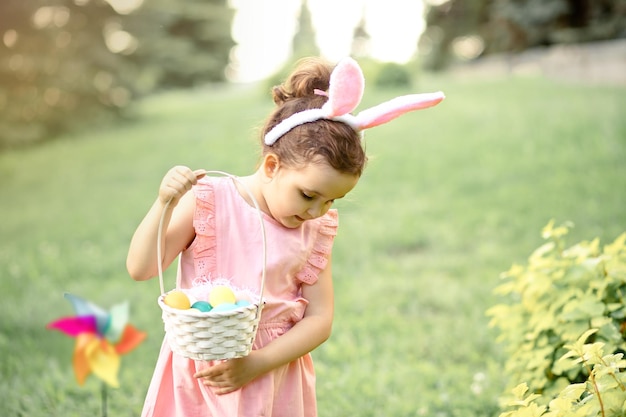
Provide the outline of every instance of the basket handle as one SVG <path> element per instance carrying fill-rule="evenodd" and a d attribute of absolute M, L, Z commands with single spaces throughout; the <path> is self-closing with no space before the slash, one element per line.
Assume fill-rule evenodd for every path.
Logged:
<path fill-rule="evenodd" d="M 262 307 L 262 298 L 264 289 L 266 274 L 266 269 L 267 249 L 265 227 L 262 212 L 256 199 L 247 185 L 237 177 L 231 174 L 222 171 L 206 170 L 202 173 L 206 175 L 219 175 L 227 177 L 235 181 L 240 184 L 250 198 L 257 212 L 259 219 L 262 236 L 263 247 L 262 254 L 263 267 L 262 271 L 260 295 L 259 302 L 257 308 L 257 314 L 260 314 Z M 171 202 L 171 198 L 164 206 L 160 219 L 157 231 L 157 263 L 161 295 L 165 293 L 164 286 L 162 258 L 162 247 L 161 243 L 163 230 L 163 225 L 166 211 Z"/>

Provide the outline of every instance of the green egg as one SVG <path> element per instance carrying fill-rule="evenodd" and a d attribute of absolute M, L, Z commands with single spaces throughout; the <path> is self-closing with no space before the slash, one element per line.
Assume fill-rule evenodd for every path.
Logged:
<path fill-rule="evenodd" d="M 202 312 L 208 312 L 212 310 L 212 308 L 211 304 L 205 301 L 197 301 L 191 305 L 191 308 L 196 309 Z"/>

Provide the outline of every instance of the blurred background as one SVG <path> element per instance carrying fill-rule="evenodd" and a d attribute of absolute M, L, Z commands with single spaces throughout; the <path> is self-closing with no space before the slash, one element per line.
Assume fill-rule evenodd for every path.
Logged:
<path fill-rule="evenodd" d="M 71 0 L 4 0 L 0 5 L 0 144 L 4 148 L 40 142 L 73 129 L 130 116 L 130 107 L 135 100 L 165 89 L 188 88 L 209 83 L 246 83 L 271 78 L 297 58 L 308 55 L 321 55 L 333 61 L 345 55 L 387 64 L 382 82 L 401 83 L 417 71 L 443 71 L 462 63 L 489 62 L 492 70 L 540 71 L 555 73 L 562 77 L 564 73 L 589 79 L 624 78 L 624 39 L 626 35 L 626 7 L 623 0 L 424 0 L 307 0 Z M 537 61 L 536 53 L 558 45 L 577 47 L 557 49 L 549 66 Z M 592 64 L 604 66 L 602 75 L 593 72 Z M 489 57 L 505 55 L 506 60 L 488 61 Z M 517 62 L 516 55 L 530 59 Z"/>

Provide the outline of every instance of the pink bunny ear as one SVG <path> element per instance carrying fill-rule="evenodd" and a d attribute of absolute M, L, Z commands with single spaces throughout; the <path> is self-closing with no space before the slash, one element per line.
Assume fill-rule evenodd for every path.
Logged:
<path fill-rule="evenodd" d="M 364 86 L 364 76 L 358 64 L 354 59 L 347 57 L 340 61 L 332 72 L 330 79 L 328 95 L 329 98 L 322 108 L 327 116 L 330 118 L 347 114 L 354 110 L 360 102 L 363 94 Z"/>
<path fill-rule="evenodd" d="M 387 122 L 401 115 L 410 111 L 419 110 L 434 106 L 441 102 L 446 97 L 441 91 L 434 93 L 406 95 L 398 97 L 361 112 L 355 118 L 355 126 L 357 130 L 362 130 L 371 128 Z"/>

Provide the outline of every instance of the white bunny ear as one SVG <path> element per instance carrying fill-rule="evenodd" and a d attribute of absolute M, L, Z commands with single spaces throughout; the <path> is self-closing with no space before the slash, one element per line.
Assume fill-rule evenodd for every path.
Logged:
<path fill-rule="evenodd" d="M 397 117 L 410 111 L 419 110 L 434 106 L 441 102 L 446 96 L 441 92 L 436 93 L 416 94 L 397 97 L 393 99 L 363 111 L 356 116 L 354 122 L 354 127 L 358 130 L 363 130 L 371 128 L 387 122 Z"/>
<path fill-rule="evenodd" d="M 364 91 L 364 77 L 360 67 L 354 59 L 348 57 L 343 59 L 339 62 L 331 73 L 328 94 L 328 100 L 322 108 L 328 118 L 331 118 L 347 114 L 354 110 L 360 102 Z"/>
<path fill-rule="evenodd" d="M 387 122 L 407 112 L 427 108 L 435 105 L 442 101 L 445 97 L 442 92 L 401 96 L 361 112 L 356 117 L 350 114 L 360 103 L 364 89 L 364 78 L 361 69 L 356 61 L 348 57 L 340 61 L 331 73 L 329 85 L 328 99 L 322 107 L 305 110 L 294 114 L 283 120 L 271 129 L 265 136 L 264 141 L 266 145 L 271 146 L 281 137 L 295 127 L 306 123 L 310 123 L 322 119 L 332 120 L 345 123 L 358 132 Z"/>

